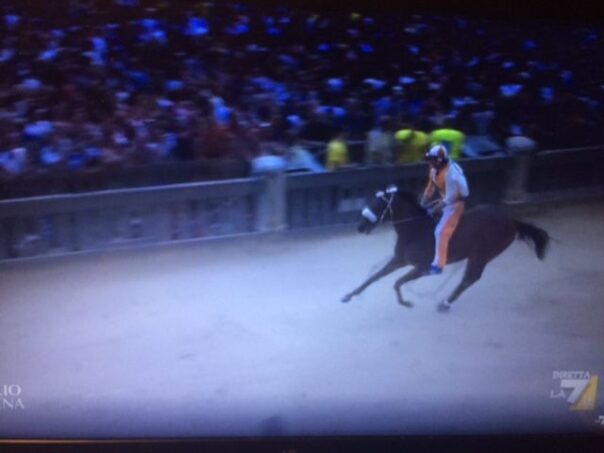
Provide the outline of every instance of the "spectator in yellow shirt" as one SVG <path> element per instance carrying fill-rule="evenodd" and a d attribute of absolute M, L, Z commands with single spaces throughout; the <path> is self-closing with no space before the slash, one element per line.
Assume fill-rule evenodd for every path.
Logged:
<path fill-rule="evenodd" d="M 401 164 L 422 161 L 427 150 L 429 142 L 428 134 L 415 129 L 409 125 L 405 125 L 399 130 L 394 135 L 396 141 L 397 155 L 397 163 Z"/>
<path fill-rule="evenodd" d="M 448 150 L 448 156 L 456 160 L 461 157 L 465 144 L 466 136 L 460 131 L 455 129 L 449 121 L 446 121 L 443 128 L 433 131 L 430 135 L 430 147 L 440 144 L 442 145 Z"/>
<path fill-rule="evenodd" d="M 340 169 L 349 165 L 349 155 L 346 140 L 346 132 L 341 129 L 336 132 L 335 136 L 329 143 L 327 148 L 326 169 L 331 171 Z"/>

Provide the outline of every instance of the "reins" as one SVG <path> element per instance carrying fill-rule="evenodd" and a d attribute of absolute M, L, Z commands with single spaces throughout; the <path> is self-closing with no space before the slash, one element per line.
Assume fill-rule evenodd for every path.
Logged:
<path fill-rule="evenodd" d="M 387 212 L 390 212 L 392 219 L 394 215 L 392 207 L 392 204 L 395 194 L 393 193 L 390 198 L 386 200 L 385 196 L 381 197 L 387 202 L 387 205 L 380 217 L 378 224 L 382 224 Z M 391 220 L 391 222 L 393 225 L 405 223 L 425 218 L 425 216 L 415 216 L 404 219 L 398 220 L 397 221 Z M 434 200 L 426 205 L 424 208 L 425 209 L 439 202 L 439 200 Z"/>

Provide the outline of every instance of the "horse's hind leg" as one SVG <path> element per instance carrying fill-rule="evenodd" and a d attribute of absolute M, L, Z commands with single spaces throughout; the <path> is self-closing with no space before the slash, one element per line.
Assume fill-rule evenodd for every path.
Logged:
<path fill-rule="evenodd" d="M 402 261 L 398 257 L 394 256 L 385 266 L 369 278 L 361 285 L 357 288 L 342 298 L 342 302 L 349 302 L 352 297 L 358 295 L 370 285 L 381 278 L 389 274 L 395 270 L 403 266 Z"/>
<path fill-rule="evenodd" d="M 474 283 L 479 280 L 487 263 L 486 261 L 473 258 L 470 258 L 467 264 L 462 280 L 447 299 L 441 302 L 438 306 L 438 311 L 445 311 L 449 309 L 451 304 L 466 290 Z"/>

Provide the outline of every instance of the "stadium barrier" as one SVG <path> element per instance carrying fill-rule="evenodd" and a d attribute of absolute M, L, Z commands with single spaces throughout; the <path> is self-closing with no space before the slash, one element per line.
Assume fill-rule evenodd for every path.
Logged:
<path fill-rule="evenodd" d="M 247 162 L 232 160 L 197 160 L 190 162 L 168 162 L 152 164 L 125 166 L 118 166 L 109 169 L 103 168 L 93 168 L 75 171 L 67 169 L 55 169 L 51 172 L 16 175 L 9 180 L 0 181 L 0 199 L 9 199 L 61 193 L 77 193 L 125 188 L 134 188 L 203 181 L 209 181 L 244 178 L 249 176 L 250 166 Z"/>
<path fill-rule="evenodd" d="M 84 193 L 0 200 L 0 261 L 24 257 L 62 255 L 76 252 L 114 249 L 146 244 L 160 244 L 246 234 L 272 232 L 351 223 L 358 219 L 359 212 L 376 191 L 392 182 L 419 195 L 425 185 L 428 169 L 425 163 L 346 170 L 328 173 L 307 173 L 293 174 L 271 173 L 258 177 Z M 518 154 L 514 156 L 463 160 L 461 164 L 472 188 L 469 204 L 504 201 L 518 203 L 538 200 L 549 193 L 570 193 L 576 189 L 602 190 L 604 180 L 596 163 L 604 148 L 600 147 L 546 152 L 539 154 Z"/>
<path fill-rule="evenodd" d="M 287 179 L 287 225 L 291 229 L 347 223 L 356 220 L 359 212 L 366 204 L 376 191 L 391 183 L 396 183 L 404 189 L 419 194 L 426 184 L 428 168 L 425 163 L 382 167 L 378 167 L 329 173 L 289 175 Z M 480 190 L 473 190 L 469 202 L 472 204 L 498 201 L 503 199 L 513 162 L 512 158 L 496 157 L 487 159 L 467 160 L 462 165 L 471 187 L 480 187 Z"/>
<path fill-rule="evenodd" d="M 262 211 L 270 221 L 270 195 L 275 192 L 266 186 L 267 182 L 257 178 L 250 179 L 114 190 L 81 194 L 57 195 L 0 201 L 0 260 L 24 256 L 49 255 L 59 255 L 76 252 L 119 248 L 126 246 L 164 243 L 203 238 L 242 234 L 268 230 L 274 227 L 265 219 L 260 220 L 257 214 Z"/>
<path fill-rule="evenodd" d="M 552 191 L 566 190 L 601 186 L 604 182 L 604 176 L 602 172 L 600 163 L 604 155 L 604 147 L 598 146 L 575 149 L 569 149 L 545 151 L 530 157 L 530 171 L 526 178 L 526 184 L 525 191 L 529 194 L 537 194 Z"/>

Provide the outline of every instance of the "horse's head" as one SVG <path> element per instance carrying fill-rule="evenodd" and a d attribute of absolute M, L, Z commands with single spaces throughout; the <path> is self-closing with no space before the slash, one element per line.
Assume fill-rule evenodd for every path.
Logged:
<path fill-rule="evenodd" d="M 398 190 L 396 186 L 392 185 L 384 190 L 381 190 L 376 193 L 370 204 L 363 209 L 361 213 L 361 218 L 358 225 L 358 232 L 368 234 L 372 231 L 374 227 L 386 220 L 390 220 L 392 217 L 392 206 Z"/>
<path fill-rule="evenodd" d="M 363 209 L 361 213 L 361 218 L 357 228 L 360 233 L 368 234 L 380 223 L 391 220 L 395 222 L 413 216 L 422 216 L 427 215 L 425 210 L 418 203 L 416 197 L 412 193 L 398 188 L 394 185 L 390 185 L 386 189 L 378 191 L 368 206 Z"/>

